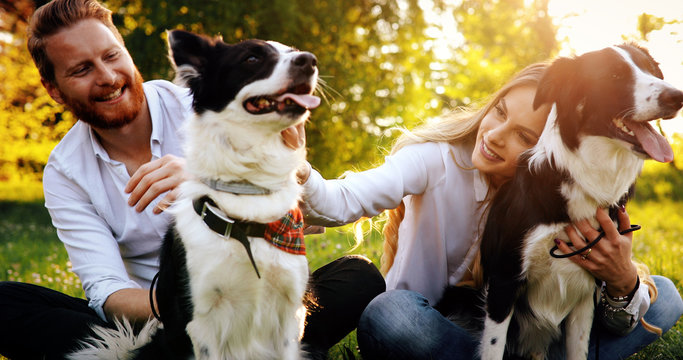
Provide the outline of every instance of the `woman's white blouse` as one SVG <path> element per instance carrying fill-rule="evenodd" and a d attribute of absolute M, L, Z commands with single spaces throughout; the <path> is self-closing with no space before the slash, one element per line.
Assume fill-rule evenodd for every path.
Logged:
<path fill-rule="evenodd" d="M 387 289 L 405 289 L 417 291 L 426 297 L 433 304 L 439 299 L 446 285 L 457 283 L 462 277 L 476 252 L 479 236 L 485 222 L 482 216 L 485 209 L 484 201 L 488 190 L 486 183 L 471 163 L 472 145 L 429 142 L 407 146 L 386 158 L 384 164 L 376 168 L 362 172 L 349 174 L 344 179 L 326 180 L 315 170 L 304 185 L 304 207 L 307 223 L 328 226 L 337 226 L 353 222 L 362 217 L 372 217 L 387 209 L 393 209 L 403 200 L 406 206 L 405 216 L 399 228 L 399 243 L 393 265 L 386 277 Z"/>
<path fill-rule="evenodd" d="M 478 249 L 479 239 L 485 224 L 486 197 L 488 188 L 484 179 L 471 163 L 472 145 L 427 142 L 404 147 L 393 155 L 387 156 L 383 165 L 360 173 L 351 173 L 342 179 L 326 180 L 315 170 L 304 185 L 304 198 L 303 205 L 307 223 L 315 225 L 337 226 L 353 222 L 364 216 L 372 217 L 387 209 L 393 209 L 403 200 L 406 206 L 405 216 L 399 228 L 398 248 L 393 265 L 386 275 L 387 289 L 405 289 L 420 292 L 433 306 L 439 300 L 446 285 L 454 285 L 461 280 Z M 601 320 L 612 333 L 625 334 L 632 330 L 648 309 L 650 302 L 647 287 L 641 284 L 632 300 L 626 304 L 621 304 L 606 315 L 600 314 Z"/>

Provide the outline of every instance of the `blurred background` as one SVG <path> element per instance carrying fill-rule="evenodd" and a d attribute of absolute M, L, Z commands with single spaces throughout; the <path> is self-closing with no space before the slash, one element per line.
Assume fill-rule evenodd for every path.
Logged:
<path fill-rule="evenodd" d="M 216 0 L 191 1 L 169 0 L 110 0 L 102 2 L 114 12 L 114 19 L 134 60 L 145 79 L 172 79 L 173 75 L 166 54 L 165 30 L 179 28 L 209 35 L 220 35 L 228 43 L 250 38 L 275 40 L 316 54 L 324 84 L 319 91 L 325 98 L 323 105 L 314 111 L 307 129 L 310 162 L 327 177 L 335 177 L 350 169 L 364 169 L 380 160 L 396 134 L 389 129 L 398 126 L 411 127 L 459 106 L 470 106 L 485 99 L 514 73 L 530 63 L 584 52 L 627 41 L 635 41 L 648 48 L 660 63 L 666 79 L 683 89 L 683 2 L 678 0 L 488 0 L 269 0 L 234 1 Z M 0 0 L 0 199 L 21 200 L 42 198 L 41 179 L 42 170 L 51 150 L 76 120 L 50 99 L 42 87 L 25 45 L 26 24 L 35 8 L 46 1 L 18 0 Z M 663 129 L 670 137 L 683 126 L 680 116 L 667 124 Z"/>

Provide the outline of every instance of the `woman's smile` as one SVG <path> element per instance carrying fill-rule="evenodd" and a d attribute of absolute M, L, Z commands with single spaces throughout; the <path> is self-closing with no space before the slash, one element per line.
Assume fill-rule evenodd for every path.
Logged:
<path fill-rule="evenodd" d="M 483 156 L 487 159 L 491 161 L 503 161 L 505 160 L 488 147 L 484 138 L 482 142 L 481 140 L 481 147 L 480 149 Z"/>

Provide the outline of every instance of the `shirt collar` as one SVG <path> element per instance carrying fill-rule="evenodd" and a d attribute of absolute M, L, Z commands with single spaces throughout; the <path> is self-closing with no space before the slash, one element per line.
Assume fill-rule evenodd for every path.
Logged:
<path fill-rule="evenodd" d="M 489 189 L 488 183 L 485 177 L 478 169 L 474 169 L 474 183 L 473 183 L 475 195 L 475 199 L 477 202 L 481 202 L 485 200 Z"/>
<path fill-rule="evenodd" d="M 147 103 L 147 108 L 149 109 L 152 126 L 152 133 L 150 139 L 150 146 L 153 158 L 161 158 L 161 149 L 163 130 L 163 124 L 161 112 L 161 107 L 157 106 L 159 102 L 159 96 L 153 87 L 143 82 L 143 88 Z"/>
<path fill-rule="evenodd" d="M 465 152 L 461 153 L 462 161 L 463 166 L 471 170 L 472 168 L 473 184 L 475 199 L 477 202 L 481 202 L 485 201 L 489 190 L 488 182 L 485 176 L 479 170 L 475 168 L 471 161 L 471 157 L 470 156 L 474 147 L 474 143 L 465 143 L 464 146 Z M 457 163 L 458 161 L 454 156 L 454 159 Z M 453 155 L 456 152 L 452 152 Z"/>
<path fill-rule="evenodd" d="M 88 124 L 84 122 L 83 124 L 87 126 L 90 140 L 93 151 L 96 156 L 97 157 L 105 161 L 110 162 L 112 161 L 106 151 L 102 146 L 99 141 L 97 136 L 92 127 Z"/>

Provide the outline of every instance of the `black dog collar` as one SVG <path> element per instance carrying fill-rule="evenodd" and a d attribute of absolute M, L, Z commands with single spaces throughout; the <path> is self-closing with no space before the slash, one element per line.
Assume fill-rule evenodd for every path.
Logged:
<path fill-rule="evenodd" d="M 210 229 L 226 239 L 233 238 L 239 241 L 244 247 L 247 253 L 257 275 L 259 278 L 261 277 L 252 254 L 249 241 L 247 236 L 263 237 L 266 231 L 266 225 L 258 223 L 238 221 L 231 219 L 222 211 L 217 206 L 208 196 L 204 196 L 193 201 L 193 206 L 195 211 Z"/>

